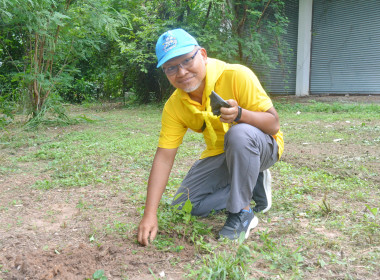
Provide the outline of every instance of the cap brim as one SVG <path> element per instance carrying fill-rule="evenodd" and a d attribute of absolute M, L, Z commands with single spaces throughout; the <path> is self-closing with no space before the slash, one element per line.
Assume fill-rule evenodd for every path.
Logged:
<path fill-rule="evenodd" d="M 170 51 L 158 62 L 157 67 L 158 68 L 168 61 L 169 60 L 176 57 L 189 53 L 194 49 L 195 45 L 191 45 L 189 46 L 183 47 L 179 49 L 174 49 L 171 51 Z"/>

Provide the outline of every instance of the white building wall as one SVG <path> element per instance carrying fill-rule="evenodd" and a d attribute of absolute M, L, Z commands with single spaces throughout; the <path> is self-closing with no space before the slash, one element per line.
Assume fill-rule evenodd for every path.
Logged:
<path fill-rule="evenodd" d="M 304 96 L 309 95 L 310 91 L 310 72 L 311 50 L 312 23 L 313 0 L 299 0 L 299 12 L 298 33 L 297 56 L 296 86 L 296 96 Z"/>

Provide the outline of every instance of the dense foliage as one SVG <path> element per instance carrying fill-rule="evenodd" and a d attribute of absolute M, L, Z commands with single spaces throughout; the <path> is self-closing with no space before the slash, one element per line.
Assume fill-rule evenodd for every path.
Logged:
<path fill-rule="evenodd" d="M 283 15 L 284 1 L 274 0 L 239 1 L 229 0 L 176 0 L 158 1 L 128 0 L 122 1 L 110 0 L 0 0 L 0 96 L 1 102 L 0 113 L 11 116 L 12 106 L 18 104 L 26 105 L 27 112 L 34 117 L 41 111 L 46 101 L 53 95 L 69 102 L 78 102 L 123 97 L 126 92 L 133 92 L 136 102 L 162 101 L 173 91 L 162 72 L 156 68 L 155 43 L 159 35 L 168 29 L 182 27 L 197 38 L 198 42 L 207 49 L 209 56 L 249 65 L 256 64 L 271 66 L 271 60 L 265 50 L 273 46 L 280 50 L 281 35 L 285 33 L 288 19 Z"/>

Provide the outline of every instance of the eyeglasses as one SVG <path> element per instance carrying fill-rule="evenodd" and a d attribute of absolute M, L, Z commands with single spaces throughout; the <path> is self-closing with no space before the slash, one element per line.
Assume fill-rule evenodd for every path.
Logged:
<path fill-rule="evenodd" d="M 175 75 L 178 72 L 179 68 L 180 67 L 184 69 L 188 69 L 189 68 L 193 65 L 194 61 L 194 59 L 200 49 L 198 49 L 194 54 L 194 55 L 184 60 L 179 64 L 166 68 L 162 68 L 165 74 L 169 76 Z"/>

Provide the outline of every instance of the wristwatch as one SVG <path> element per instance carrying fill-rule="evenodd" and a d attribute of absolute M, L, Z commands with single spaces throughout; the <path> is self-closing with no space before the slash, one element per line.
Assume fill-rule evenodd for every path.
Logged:
<path fill-rule="evenodd" d="M 242 109 L 239 105 L 238 108 L 238 114 L 234 121 L 234 122 L 238 122 L 240 120 L 242 113 Z"/>

